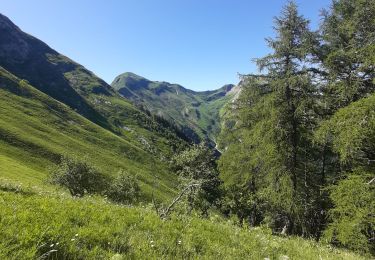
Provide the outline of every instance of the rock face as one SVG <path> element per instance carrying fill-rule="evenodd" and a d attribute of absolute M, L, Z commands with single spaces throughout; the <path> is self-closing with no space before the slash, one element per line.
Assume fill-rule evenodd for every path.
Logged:
<path fill-rule="evenodd" d="M 164 118 L 177 124 L 186 135 L 197 142 L 202 139 L 211 142 L 212 144 L 220 130 L 220 111 L 227 102 L 229 102 L 236 93 L 236 86 L 231 84 L 226 85 L 217 90 L 198 92 L 187 89 L 177 84 L 173 84 L 165 82 L 152 81 L 133 73 L 126 72 L 120 75 L 115 78 L 111 85 L 116 90 L 124 97 L 130 100 L 137 105 L 145 108 L 154 114 Z"/>

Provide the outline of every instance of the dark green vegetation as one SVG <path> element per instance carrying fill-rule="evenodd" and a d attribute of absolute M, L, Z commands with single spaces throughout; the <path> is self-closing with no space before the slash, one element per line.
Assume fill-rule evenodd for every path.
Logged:
<path fill-rule="evenodd" d="M 267 257 L 271 259 L 321 259 L 363 259 L 361 256 L 312 241 L 307 241 L 301 238 L 282 238 L 274 236 L 266 229 L 254 229 L 239 227 L 217 216 L 213 216 L 209 219 L 172 215 L 168 221 L 161 220 L 151 208 L 129 207 L 114 205 L 100 198 L 89 198 L 73 199 L 64 195 L 22 189 L 9 186 L 1 186 L 0 195 L 0 228 L 1 232 L 0 243 L 0 259 L 7 259 L 219 259 L 263 259 Z"/>
<path fill-rule="evenodd" d="M 220 139 L 224 152 L 220 160 L 220 168 L 227 193 L 225 209 L 253 225 L 267 224 L 276 232 L 284 234 L 295 234 L 329 241 L 336 245 L 371 254 L 375 254 L 375 152 L 375 7 L 375 2 L 368 0 L 335 0 L 331 9 L 324 12 L 323 22 L 319 31 L 314 32 L 309 29 L 309 22 L 299 15 L 295 3 L 289 3 L 283 10 L 281 16 L 275 19 L 276 38 L 266 40 L 273 51 L 267 56 L 256 61 L 263 74 L 245 76 L 241 94 L 235 105 L 229 106 L 230 112 Z"/>
<path fill-rule="evenodd" d="M 237 89 L 234 85 L 226 85 L 217 90 L 200 92 L 189 90 L 179 85 L 165 82 L 159 82 L 151 81 L 140 76 L 130 73 L 124 73 L 115 78 L 111 85 L 115 89 L 123 96 L 131 101 L 138 106 L 148 110 L 152 113 L 175 123 L 176 123 L 183 133 L 198 143 L 200 139 L 213 142 L 220 131 L 220 110 L 226 103 L 232 99 Z"/>
<path fill-rule="evenodd" d="M 194 92 L 166 82 L 152 82 L 128 72 L 115 79 L 112 87 L 78 64 L 56 52 L 37 39 L 24 33 L 5 17 L 0 16 L 0 259 L 101 259 L 178 258 L 214 259 L 359 259 L 373 256 L 375 252 L 375 92 L 375 2 L 371 0 L 337 0 L 323 16 L 323 22 L 319 31 L 311 31 L 307 20 L 299 14 L 294 3 L 289 3 L 275 22 L 276 37 L 267 41 L 273 53 L 256 61 L 262 74 L 244 76 L 238 87 L 226 86 L 216 91 Z M 218 146 L 223 153 L 219 161 L 209 144 L 189 145 L 189 140 L 206 139 L 213 142 L 221 129 Z"/>

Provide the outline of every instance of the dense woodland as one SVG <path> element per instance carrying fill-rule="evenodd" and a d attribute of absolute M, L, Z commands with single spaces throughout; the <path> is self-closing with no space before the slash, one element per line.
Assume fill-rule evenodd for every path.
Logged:
<path fill-rule="evenodd" d="M 286 5 L 274 22 L 275 38 L 265 39 L 272 51 L 269 55 L 255 60 L 261 73 L 243 76 L 241 95 L 235 103 L 229 105 L 232 117 L 226 120 L 220 139 L 225 150 L 218 163 L 224 183 L 226 195 L 223 207 L 228 214 L 236 214 L 243 221 L 255 226 L 268 225 L 277 233 L 299 235 L 327 240 L 337 245 L 345 246 L 352 249 L 374 253 L 375 246 L 375 100 L 375 0 L 334 0 L 330 9 L 322 11 L 322 20 L 319 30 L 315 31 L 310 29 L 308 20 L 299 14 L 296 4 L 292 2 Z"/>

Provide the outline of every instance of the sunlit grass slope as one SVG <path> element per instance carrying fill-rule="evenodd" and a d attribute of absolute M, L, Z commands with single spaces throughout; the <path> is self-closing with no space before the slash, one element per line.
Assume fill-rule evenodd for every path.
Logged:
<path fill-rule="evenodd" d="M 162 220 L 156 215 L 151 207 L 128 207 L 111 204 L 100 198 L 93 198 L 73 199 L 68 196 L 42 192 L 35 193 L 12 188 L 2 185 L 0 189 L 0 259 L 7 259 L 267 259 L 360 259 L 364 257 L 301 238 L 283 238 L 271 235 L 267 230 L 241 228 L 216 216 L 209 219 L 181 216 L 174 216 L 169 220 Z"/>
<path fill-rule="evenodd" d="M 158 187 L 154 194 L 161 199 L 169 198 L 173 194 L 177 179 L 168 170 L 165 164 L 140 146 L 138 141 L 133 143 L 127 140 L 134 140 L 141 135 L 141 131 L 125 133 L 125 137 L 120 137 L 109 131 L 102 128 L 76 113 L 72 109 L 37 90 L 24 81 L 19 79 L 0 67 L 0 177 L 31 184 L 40 185 L 47 185 L 45 181 L 48 173 L 48 168 L 57 162 L 62 154 L 75 155 L 82 157 L 86 156 L 91 163 L 106 174 L 116 174 L 120 169 L 124 169 L 133 174 L 138 175 L 145 200 L 150 199 L 153 187 Z"/>

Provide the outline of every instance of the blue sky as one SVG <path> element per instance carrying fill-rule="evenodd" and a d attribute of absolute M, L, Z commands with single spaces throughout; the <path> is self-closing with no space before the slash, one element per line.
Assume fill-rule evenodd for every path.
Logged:
<path fill-rule="evenodd" d="M 256 72 L 256 68 L 250 59 L 263 56 L 269 52 L 263 38 L 273 35 L 272 27 L 273 17 L 278 15 L 286 0 L 129 0 L 108 0 L 104 1 L 82 0 L 1 0 L 0 12 L 7 16 L 23 30 L 39 38 L 61 53 L 80 63 L 109 83 L 120 73 L 130 71 L 150 79 L 178 83 L 188 88 L 196 90 L 217 89 L 226 83 L 238 83 L 238 73 Z M 297 0 L 300 12 L 312 21 L 312 28 L 316 28 L 320 20 L 319 15 L 321 9 L 330 5 L 331 0 Z"/>

